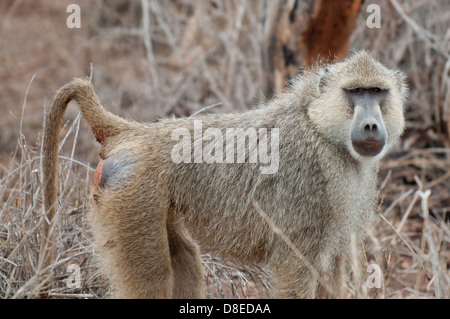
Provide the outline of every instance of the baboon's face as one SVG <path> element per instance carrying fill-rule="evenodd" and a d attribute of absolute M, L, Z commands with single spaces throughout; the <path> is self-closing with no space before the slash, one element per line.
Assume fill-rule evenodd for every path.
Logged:
<path fill-rule="evenodd" d="M 366 157 L 375 156 L 381 153 L 386 143 L 387 135 L 386 129 L 382 115 L 381 110 L 386 102 L 386 97 L 389 91 L 378 88 L 355 88 L 353 89 L 344 89 L 354 114 L 351 125 L 351 141 L 353 150 L 361 156 Z"/>
<path fill-rule="evenodd" d="M 402 133 L 404 128 L 404 117 L 403 112 L 406 93 L 407 89 L 404 83 L 404 77 L 400 72 L 389 70 L 363 51 L 342 62 L 329 66 L 322 74 L 318 84 L 319 97 L 312 102 L 308 110 L 308 114 L 318 130 L 333 143 L 339 144 L 346 148 L 352 156 L 359 160 L 370 158 L 381 157 L 386 151 L 399 137 Z"/>

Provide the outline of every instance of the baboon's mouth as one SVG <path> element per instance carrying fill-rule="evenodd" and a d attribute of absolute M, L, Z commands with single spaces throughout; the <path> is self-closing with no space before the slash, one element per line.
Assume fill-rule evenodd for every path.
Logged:
<path fill-rule="evenodd" d="M 355 151 L 360 155 L 366 157 L 375 156 L 379 154 L 383 148 L 385 143 L 384 140 L 366 139 L 368 140 L 358 141 L 352 141 L 352 144 Z"/>

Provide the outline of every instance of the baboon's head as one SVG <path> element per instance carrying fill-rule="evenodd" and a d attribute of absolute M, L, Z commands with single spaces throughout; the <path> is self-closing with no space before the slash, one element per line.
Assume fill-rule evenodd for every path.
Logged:
<path fill-rule="evenodd" d="M 319 97 L 310 104 L 308 111 L 309 116 L 318 131 L 331 141 L 346 147 L 352 156 L 359 160 L 366 158 L 381 157 L 385 152 L 402 134 L 404 127 L 404 107 L 407 91 L 404 75 L 400 72 L 388 69 L 378 62 L 368 52 L 362 51 L 354 54 L 346 60 L 330 65 L 323 70 L 319 79 L 317 89 Z"/>

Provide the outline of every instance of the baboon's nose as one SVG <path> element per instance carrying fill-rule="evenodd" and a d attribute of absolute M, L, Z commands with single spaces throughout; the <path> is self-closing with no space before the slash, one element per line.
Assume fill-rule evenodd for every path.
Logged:
<path fill-rule="evenodd" d="M 360 125 L 355 127 L 355 128 L 352 132 L 352 145 L 355 151 L 360 155 L 366 157 L 375 156 L 379 154 L 382 150 L 385 144 L 386 138 L 386 134 L 384 128 L 374 117 L 370 116 L 362 120 Z"/>
<path fill-rule="evenodd" d="M 366 138 L 372 137 L 376 138 L 379 133 L 379 124 L 376 119 L 372 117 L 367 117 L 361 124 L 361 135 L 368 137 Z"/>
<path fill-rule="evenodd" d="M 379 129 L 378 128 L 376 123 L 372 123 L 370 124 L 366 124 L 364 127 L 364 131 L 369 132 L 375 132 Z"/>

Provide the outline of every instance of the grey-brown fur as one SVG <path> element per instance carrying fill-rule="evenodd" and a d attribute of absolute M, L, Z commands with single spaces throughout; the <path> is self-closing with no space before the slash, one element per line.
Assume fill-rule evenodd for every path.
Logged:
<path fill-rule="evenodd" d="M 55 170 L 57 139 L 65 106 L 72 99 L 77 100 L 98 141 L 102 144 L 101 156 L 105 162 L 98 168 L 94 179 L 91 223 L 97 248 L 116 297 L 139 298 L 204 298 L 204 283 L 198 243 L 202 250 L 248 263 L 267 264 L 273 275 L 274 294 L 278 297 L 314 298 L 323 296 L 318 280 L 260 215 L 252 202 L 257 202 L 260 208 L 284 233 L 332 287 L 331 296 L 341 297 L 345 286 L 344 272 L 352 235 L 361 238 L 370 225 L 376 196 L 376 184 L 379 159 L 402 133 L 404 124 L 403 112 L 406 90 L 402 74 L 387 69 L 365 52 L 358 52 L 345 61 L 328 66 L 327 72 L 320 68 L 308 71 L 297 78 L 286 92 L 252 110 L 239 114 L 204 115 L 193 118 L 167 119 L 148 124 L 125 121 L 105 111 L 101 106 L 90 83 L 83 79 L 75 79 L 57 92 L 50 108 L 46 129 L 44 164 L 46 177 L 50 180 L 45 189 L 47 211 L 51 216 L 56 194 Z M 175 128 L 185 127 L 192 131 L 194 119 L 202 121 L 203 128 L 279 128 L 279 166 L 276 174 L 261 174 L 258 164 L 183 163 L 175 164 L 171 159 L 171 151 L 176 142 L 170 139 Z M 353 111 L 343 90 L 357 87 L 370 88 L 378 86 L 389 91 L 381 113 L 387 133 L 386 145 L 379 156 L 363 157 L 351 150 L 350 133 Z M 111 167 L 119 168 L 116 173 Z"/>

